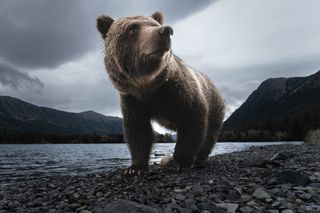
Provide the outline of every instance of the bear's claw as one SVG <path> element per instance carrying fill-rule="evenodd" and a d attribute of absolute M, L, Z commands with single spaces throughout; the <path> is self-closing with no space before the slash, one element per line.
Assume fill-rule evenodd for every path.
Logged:
<path fill-rule="evenodd" d="M 122 177 L 128 178 L 138 176 L 140 177 L 144 175 L 144 173 L 143 169 L 131 166 L 129 168 L 125 169 L 122 173 Z"/>

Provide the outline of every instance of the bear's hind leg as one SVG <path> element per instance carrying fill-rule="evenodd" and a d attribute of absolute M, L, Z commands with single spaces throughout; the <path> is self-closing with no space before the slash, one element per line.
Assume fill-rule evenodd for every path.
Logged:
<path fill-rule="evenodd" d="M 207 134 L 203 144 L 202 145 L 195 159 L 194 164 L 194 165 L 198 167 L 202 167 L 206 161 L 214 146 L 218 139 L 219 133 L 222 125 L 222 118 L 221 121 L 211 122 L 208 125 Z"/>
<path fill-rule="evenodd" d="M 180 168 L 186 168 L 191 167 L 192 164 L 197 153 L 201 147 L 202 144 L 206 135 L 207 123 L 206 119 L 201 116 L 195 119 L 191 119 L 189 122 L 185 122 L 178 130 L 177 141 L 174 152 L 173 157 L 174 159 L 178 164 Z"/>

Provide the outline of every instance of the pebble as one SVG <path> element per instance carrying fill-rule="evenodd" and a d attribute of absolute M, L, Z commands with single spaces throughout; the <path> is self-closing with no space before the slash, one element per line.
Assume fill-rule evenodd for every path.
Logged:
<path fill-rule="evenodd" d="M 181 189 L 174 189 L 174 192 L 178 193 L 182 193 L 184 191 Z"/>
<path fill-rule="evenodd" d="M 282 210 L 281 213 L 295 213 L 290 209 L 284 209 L 286 210 Z"/>
<path fill-rule="evenodd" d="M 239 208 L 239 212 L 242 213 L 251 213 L 253 211 L 251 207 L 249 206 L 246 206 Z"/>
<path fill-rule="evenodd" d="M 184 201 L 185 200 L 185 196 L 181 194 L 177 194 L 175 197 L 176 199 L 180 201 Z"/>
<path fill-rule="evenodd" d="M 92 213 L 92 211 L 88 210 L 81 210 L 80 213 Z"/>
<path fill-rule="evenodd" d="M 261 200 L 265 199 L 269 199 L 271 198 L 270 194 L 263 189 L 262 188 L 258 188 L 254 191 L 253 196 L 254 197 Z"/>
<path fill-rule="evenodd" d="M 193 193 L 198 193 L 198 194 L 202 193 L 204 189 L 203 188 L 200 184 L 195 184 L 197 185 L 192 186 L 192 189 Z"/>
<path fill-rule="evenodd" d="M 82 206 L 78 203 L 73 203 L 67 206 L 70 206 L 68 207 L 74 210 Z"/>
<path fill-rule="evenodd" d="M 279 210 L 273 209 L 269 210 L 268 209 L 267 213 L 279 213 Z"/>
<path fill-rule="evenodd" d="M 110 172 L 89 174 L 84 176 L 60 176 L 44 177 L 40 176 L 36 180 L 31 178 L 15 183 L 0 184 L 0 212 L 77 212 L 81 213 L 104 212 L 119 212 L 128 210 L 143 212 L 179 212 L 183 213 L 202 212 L 216 212 L 220 213 L 229 212 L 252 213 L 257 212 L 280 213 L 305 212 L 320 213 L 320 144 L 310 147 L 305 145 L 297 146 L 291 145 L 267 146 L 262 149 L 255 147 L 245 151 L 214 156 L 210 158 L 205 168 L 180 171 L 162 171 L 159 165 L 151 165 L 149 173 L 145 177 L 128 179 L 121 178 L 120 174 L 122 167 Z M 255 159 L 260 159 L 261 164 L 254 163 Z M 251 166 L 247 166 L 244 162 L 251 162 Z"/>
<path fill-rule="evenodd" d="M 320 212 L 320 206 L 318 205 L 312 205 L 310 206 L 306 206 L 305 209 L 306 211 L 313 212 Z"/>
<path fill-rule="evenodd" d="M 309 183 L 310 183 L 310 180 L 308 176 L 300 172 L 291 170 L 286 170 L 288 171 L 283 171 L 276 174 L 273 177 L 276 183 L 280 183 L 281 184 L 285 183 L 289 183 L 297 185 L 304 186 Z"/>
<path fill-rule="evenodd" d="M 221 204 L 216 204 L 217 207 L 224 209 L 228 212 L 226 213 L 235 213 L 238 208 L 239 205 L 238 204 L 230 203 L 223 203 Z"/>

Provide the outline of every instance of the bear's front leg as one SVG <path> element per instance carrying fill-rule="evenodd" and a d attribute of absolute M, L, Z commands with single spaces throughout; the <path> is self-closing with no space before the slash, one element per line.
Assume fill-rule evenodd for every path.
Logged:
<path fill-rule="evenodd" d="M 127 143 L 128 144 L 132 159 L 132 165 L 128 168 L 123 171 L 122 176 L 125 177 L 142 176 L 148 169 L 148 164 L 154 136 L 150 118 L 147 111 L 145 110 L 143 106 L 138 100 L 131 96 L 125 96 L 121 98 L 121 104 L 124 121 L 124 138 Z"/>

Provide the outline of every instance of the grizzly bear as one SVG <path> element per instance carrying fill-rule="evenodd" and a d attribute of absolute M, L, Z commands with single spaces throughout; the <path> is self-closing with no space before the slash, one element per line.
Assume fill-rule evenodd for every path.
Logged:
<path fill-rule="evenodd" d="M 188 168 L 194 165 L 203 165 L 217 140 L 224 116 L 224 100 L 216 88 L 204 74 L 197 72 L 188 66 L 179 58 L 172 53 L 171 46 L 171 36 L 174 30 L 169 26 L 163 26 L 163 17 L 161 13 L 157 12 L 150 16 L 140 16 L 120 18 L 115 20 L 107 16 L 101 16 L 97 18 L 97 28 L 105 42 L 105 56 L 104 60 L 106 69 L 115 88 L 119 91 L 124 122 L 124 138 L 128 145 L 132 159 L 132 165 L 123 171 L 123 177 L 142 176 L 148 170 L 149 158 L 155 136 L 152 126 L 151 121 L 155 121 L 167 128 L 177 132 L 177 140 L 173 155 L 170 160 L 165 162 L 175 163 L 180 168 Z"/>

